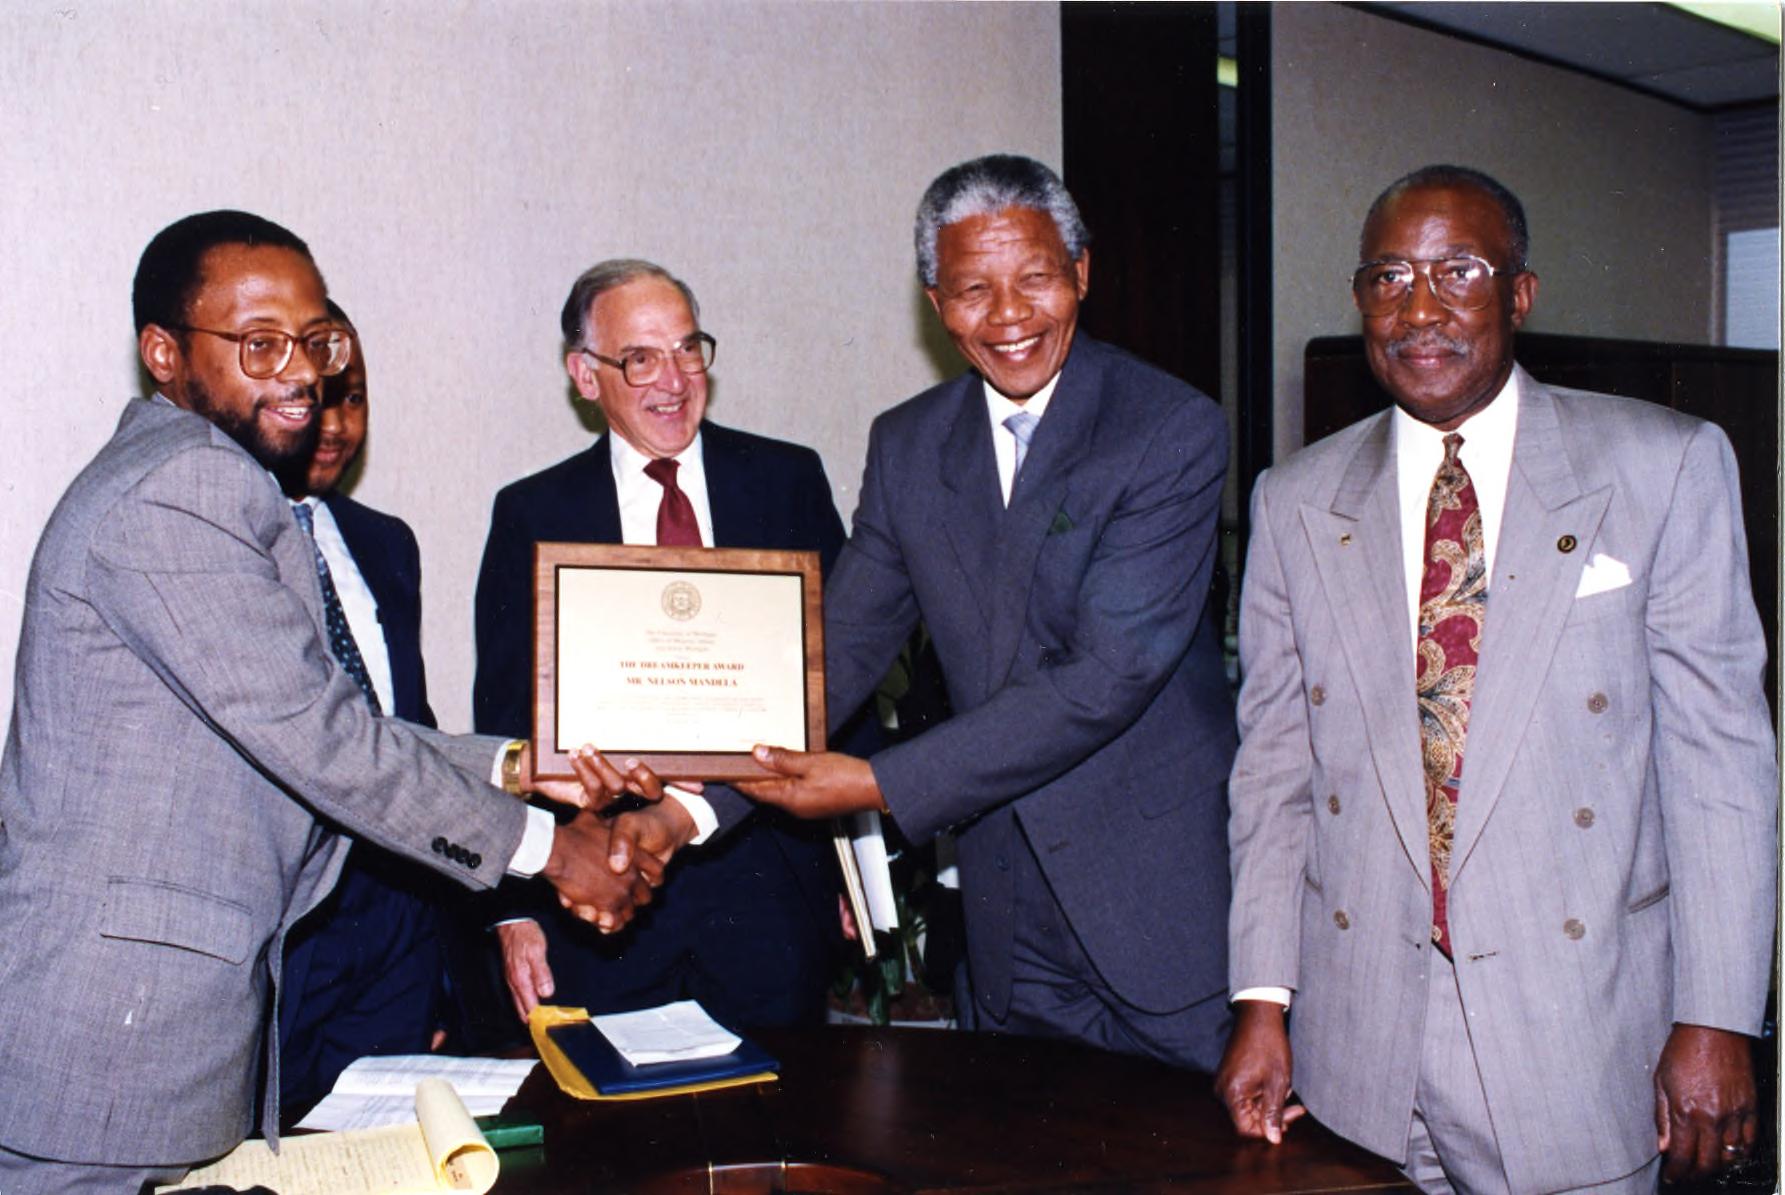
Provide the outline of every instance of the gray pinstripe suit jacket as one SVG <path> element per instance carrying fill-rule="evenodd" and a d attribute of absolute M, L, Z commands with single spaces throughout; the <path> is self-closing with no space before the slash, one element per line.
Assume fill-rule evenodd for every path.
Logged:
<path fill-rule="evenodd" d="M 1487 609 L 1454 841 L 1449 915 L 1457 974 L 1483 1085 L 1514 1192 L 1581 1186 L 1629 1172 L 1655 1153 L 1652 1071 L 1673 1021 L 1756 1033 L 1771 971 L 1778 778 L 1761 678 L 1765 647 L 1751 597 L 1733 457 L 1718 428 L 1645 403 L 1544 387 L 1522 374 L 1519 425 Z M 1323 1123 L 1391 1159 L 1404 1157 L 1420 1052 L 1429 951 L 1428 847 L 1392 443 L 1386 413 L 1327 438 L 1271 470 L 1258 482 L 1242 607 L 1241 746 L 1230 785 L 1234 892 L 1230 940 L 1232 989 L 1278 984 L 1296 989 L 1291 1018 L 1296 1090 Z M 1577 597 L 1583 567 L 1602 553 L 1628 566 L 1630 585 Z"/>
<path fill-rule="evenodd" d="M 275 1099 L 277 1051 L 264 1028 L 286 928 L 333 886 L 345 847 L 339 827 L 478 886 L 496 882 L 520 841 L 525 810 L 486 783 L 499 739 L 445 736 L 393 719 L 375 718 L 327 649 L 311 547 L 266 471 L 206 419 L 163 403 L 132 400 L 111 440 L 71 486 L 47 524 L 31 570 L 17 665 L 14 712 L 0 772 L 0 1141 L 16 1152 L 80 1162 L 180 1165 L 227 1151 L 251 1129 L 257 1077 Z"/>

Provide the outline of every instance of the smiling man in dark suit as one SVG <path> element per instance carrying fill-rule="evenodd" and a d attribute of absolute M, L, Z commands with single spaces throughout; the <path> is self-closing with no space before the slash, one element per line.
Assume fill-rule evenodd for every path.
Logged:
<path fill-rule="evenodd" d="M 610 429 L 584 452 L 502 490 L 496 499 L 476 599 L 477 667 L 473 713 L 479 730 L 525 736 L 532 725 L 532 546 L 549 541 L 814 550 L 829 567 L 845 537 L 820 460 L 807 448 L 722 427 L 705 419 L 714 340 L 699 328 L 697 302 L 688 286 L 650 262 L 620 258 L 598 263 L 575 281 L 561 314 L 565 367 L 580 396 L 598 406 Z M 547 997 L 600 1012 L 626 1010 L 693 996 L 724 1021 L 747 1026 L 781 1026 L 819 1021 L 837 932 L 837 878 L 828 840 L 809 827 L 710 786 L 704 799 L 683 793 L 631 818 L 661 821 L 645 838 L 670 850 L 691 841 L 701 844 L 676 861 L 674 889 L 625 935 L 601 939 L 562 914 L 542 885 L 504 885 L 509 919 L 497 927 L 510 994 L 521 1015 Z M 707 842 L 722 820 L 728 831 Z"/>
<path fill-rule="evenodd" d="M 914 842 L 956 828 L 968 943 L 968 995 L 956 1003 L 965 1024 L 988 1030 L 1061 1036 L 1209 1070 L 1217 1063 L 1226 1024 L 1224 929 L 1228 906 L 1225 777 L 1236 741 L 1216 630 L 1207 610 L 1228 441 L 1219 407 L 1186 384 L 1075 330 L 1090 275 L 1089 237 L 1070 195 L 1050 169 L 1027 158 L 999 155 L 960 164 L 933 181 L 917 210 L 917 260 L 925 293 L 972 370 L 892 409 L 875 420 L 853 533 L 826 590 L 826 678 L 832 709 L 847 709 L 870 691 L 920 618 L 932 635 L 955 716 L 871 758 L 760 751 L 787 779 L 745 785 L 748 792 L 808 817 L 885 807 Z"/>

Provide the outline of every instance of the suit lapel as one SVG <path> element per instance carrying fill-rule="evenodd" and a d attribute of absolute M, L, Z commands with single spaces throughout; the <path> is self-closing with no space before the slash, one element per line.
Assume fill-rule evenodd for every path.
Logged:
<path fill-rule="evenodd" d="M 944 529 L 964 577 L 988 627 L 993 619 L 998 585 L 988 564 L 997 552 L 1000 520 L 1003 514 L 996 462 L 979 375 L 971 372 L 957 381 L 954 396 L 954 421 L 943 437 L 939 459 L 939 483 L 946 493 Z"/>
<path fill-rule="evenodd" d="M 1405 591 L 1397 478 L 1389 417 L 1385 414 L 1368 430 L 1347 467 L 1329 509 L 1303 506 L 1302 520 L 1358 694 L 1370 752 L 1404 850 L 1423 882 L 1429 883 L 1429 849 L 1414 682 L 1411 617 Z"/>
<path fill-rule="evenodd" d="M 995 562 L 990 572 L 997 586 L 992 593 L 987 679 L 988 691 L 1000 687 L 1008 677 L 1021 641 L 1038 555 L 1057 518 L 1066 508 L 1073 466 L 1085 456 L 1096 432 L 1101 405 L 1102 373 L 1093 354 L 1085 352 L 1080 341 L 1080 350 L 1071 355 L 1030 445 L 1008 508 L 1000 514 Z M 990 437 L 989 419 L 981 422 Z"/>
<path fill-rule="evenodd" d="M 706 424 L 702 433 L 702 457 L 707 486 L 714 547 L 765 545 L 777 542 L 766 523 L 769 504 L 761 500 L 758 472 L 752 469 L 748 451 L 725 434 L 725 429 Z"/>
<path fill-rule="evenodd" d="M 1519 378 L 1520 405 L 1512 465 L 1489 591 L 1452 848 L 1452 878 L 1460 872 L 1502 792 L 1512 760 L 1516 755 L 1573 602 L 1576 587 L 1611 496 L 1610 486 L 1583 495 L 1566 450 L 1553 396 L 1521 370 Z M 1564 536 L 1574 539 L 1571 551 L 1563 551 Z"/>
<path fill-rule="evenodd" d="M 571 526 L 564 538 L 571 541 L 613 544 L 622 543 L 623 536 L 609 445 L 609 433 L 604 433 L 582 457 L 585 465 L 565 496 L 564 509 Z"/>

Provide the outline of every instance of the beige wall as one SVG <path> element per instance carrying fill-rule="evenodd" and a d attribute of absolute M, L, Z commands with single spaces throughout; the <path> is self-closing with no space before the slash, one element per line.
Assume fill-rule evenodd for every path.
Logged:
<path fill-rule="evenodd" d="M 1711 183 L 1713 148 L 1710 118 L 1597 81 L 1337 5 L 1283 3 L 1272 8 L 1275 408 L 1275 449 L 1279 458 L 1302 443 L 1302 353 L 1307 339 L 1359 330 L 1345 281 L 1356 262 L 1357 234 L 1370 201 L 1393 179 L 1428 162 L 1454 162 L 1486 170 L 1511 188 L 1525 204 L 1531 231 L 1531 260 L 1542 285 L 1529 329 L 1542 332 L 1708 343 L 1712 332 Z"/>
<path fill-rule="evenodd" d="M 0 708 L 10 708 L 11 667 L 30 552 L 58 494 L 108 435 L 127 396 L 140 392 L 127 295 L 137 255 L 154 231 L 188 212 L 232 205 L 265 214 L 304 235 L 365 339 L 373 403 L 371 446 L 356 496 L 408 518 L 420 538 L 426 573 L 426 645 L 435 708 L 448 729 L 469 726 L 472 590 L 494 490 L 588 444 L 558 361 L 557 314 L 571 279 L 599 257 L 648 255 L 679 271 L 699 292 L 705 326 L 719 338 L 713 412 L 721 422 L 811 443 L 823 453 L 845 519 L 851 514 L 871 415 L 957 367 L 936 345 L 913 275 L 909 225 L 921 187 L 945 166 L 1001 148 L 1060 162 L 1059 29 L 1054 5 L 739 2 L 590 4 L 581 0 L 402 0 L 235 5 L 216 0 L 71 3 L 14 0 L 0 8 L 0 335 L 22 368 L 8 389 L 0 456 Z"/>

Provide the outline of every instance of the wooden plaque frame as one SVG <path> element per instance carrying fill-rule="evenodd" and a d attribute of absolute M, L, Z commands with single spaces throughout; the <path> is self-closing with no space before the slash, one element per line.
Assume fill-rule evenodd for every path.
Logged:
<path fill-rule="evenodd" d="M 804 663 L 805 741 L 773 745 L 814 752 L 826 750 L 826 724 L 821 573 L 818 554 L 808 551 L 660 547 L 540 541 L 534 548 L 533 778 L 574 778 L 569 752 L 582 745 L 556 742 L 559 678 L 559 581 L 562 570 L 633 570 L 671 574 L 704 573 L 744 573 L 799 576 L 801 584 L 797 611 L 788 611 L 790 625 L 797 614 Z M 638 759 L 665 780 L 743 780 L 769 775 L 748 752 L 639 750 L 624 743 L 598 741 L 593 744 L 617 764 L 624 759 Z"/>

